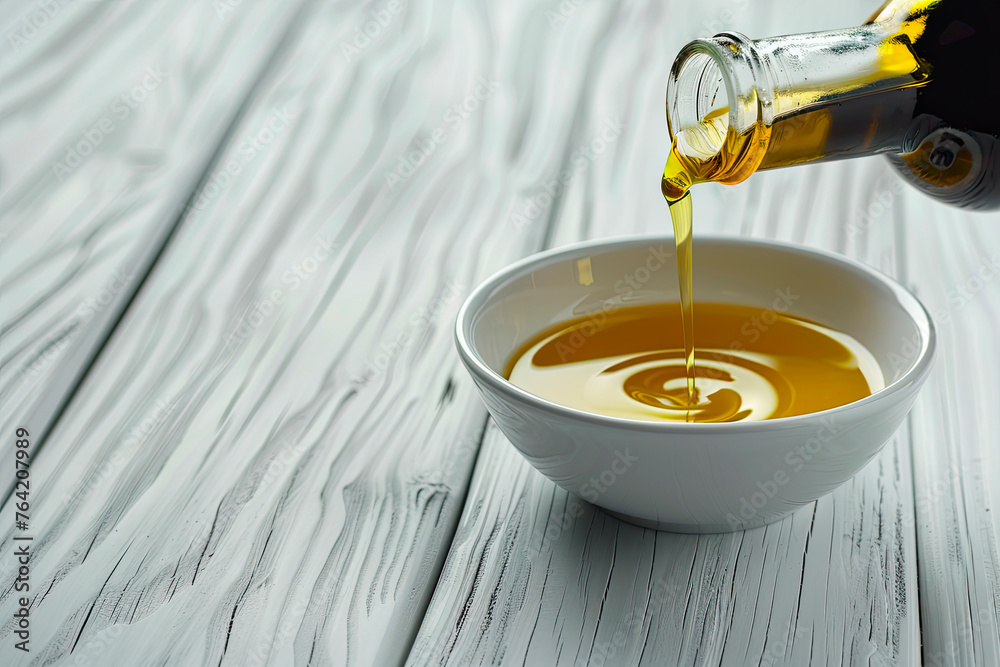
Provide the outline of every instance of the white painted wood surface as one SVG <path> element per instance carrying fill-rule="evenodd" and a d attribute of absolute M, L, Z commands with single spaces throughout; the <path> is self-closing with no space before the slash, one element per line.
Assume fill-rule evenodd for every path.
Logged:
<path fill-rule="evenodd" d="M 0 405 L 0 432 L 11 433 L 16 425 L 29 426 L 38 441 L 47 431 L 140 285 L 181 215 L 189 197 L 294 16 L 298 7 L 267 2 L 249 3 L 240 11 L 220 12 L 209 2 L 67 2 L 52 0 L 46 3 L 5 2 L 0 10 L 4 41 L 0 54 Z M 0 460 L 12 459 L 13 442 L 0 440 Z M 5 478 L 1 487 L 6 497 L 11 481 Z"/>
<path fill-rule="evenodd" d="M 998 606 L 996 405 L 1000 362 L 985 336 L 997 323 L 997 284 L 987 281 L 943 324 L 938 367 L 907 425 L 854 480 L 810 508 L 767 528 L 727 535 L 685 536 L 639 529 L 571 498 L 533 470 L 491 425 L 452 349 L 451 324 L 460 301 L 477 281 L 516 258 L 566 241 L 669 228 L 657 183 L 667 144 L 662 99 L 666 72 L 677 48 L 694 36 L 733 28 L 754 36 L 853 25 L 871 12 L 864 1 L 801 10 L 797 3 L 718 0 L 697 3 L 401 3 L 371 43 L 343 49 L 387 3 L 310 2 L 282 48 L 278 42 L 299 6 L 244 2 L 228 11 L 112 3 L 65 10 L 66 25 L 110 42 L 64 74 L 20 61 L 0 60 L 3 75 L 40 68 L 52 83 L 21 73 L 19 88 L 0 87 L 0 96 L 59 119 L 68 107 L 99 115 L 101 71 L 126 82 L 129 69 L 111 66 L 126 54 L 169 53 L 183 59 L 189 107 L 152 104 L 144 125 L 74 172 L 108 187 L 34 184 L 66 139 L 31 123 L 32 141 L 0 122 L 0 211 L 4 374 L 29 364 L 122 259 L 164 243 L 162 213 L 195 202 L 112 335 L 91 332 L 99 355 L 32 466 L 32 655 L 12 651 L 14 592 L 0 592 L 0 664 L 416 664 L 997 664 Z M 696 229 L 796 241 L 843 252 L 899 277 L 930 305 L 941 304 L 1000 248 L 1000 216 L 956 213 L 894 186 L 888 167 L 878 159 L 761 173 L 739 187 L 703 186 L 696 193 Z M 0 509 L 0 575 L 12 579 L 12 504 Z M 130 161 L 152 135 L 162 164 L 147 178 Z M 241 172 L 216 190 L 206 166 L 218 149 L 217 166 L 236 159 Z M 6 435 L 30 410 L 7 395 L 0 411 Z M 72 388 L 66 376 L 45 375 L 28 399 Z M 28 289 L 13 277 L 32 256 L 47 259 Z M 574 175 L 549 205 L 544 185 L 566 168 Z M 603 148 L 580 160 L 580 148 L 619 125 Z M 33 45 L 56 54 L 64 37 L 39 33 Z M 198 36 L 206 51 L 168 41 L 179 34 Z M 205 55 L 249 51 L 246 65 Z M 45 147 L 12 164 L 5 156 L 31 145 Z M 411 154 L 420 165 L 391 174 Z M 250 153 L 247 136 L 270 137 Z"/>
<path fill-rule="evenodd" d="M 908 199 L 899 215 L 906 218 L 906 279 L 934 317 L 939 335 L 939 359 L 925 389 L 919 397 L 911 416 L 915 495 L 913 512 L 919 537 L 920 595 L 926 665 L 1000 665 L 1000 450 L 996 444 L 1000 430 L 1000 349 L 997 344 L 997 332 L 1000 328 L 1000 215 L 959 217 Z"/>
<path fill-rule="evenodd" d="M 488 33 L 489 19 L 474 6 L 414 6 L 395 18 L 389 36 L 347 63 L 339 46 L 366 17 L 347 3 L 311 3 L 293 46 L 265 81 L 220 162 L 239 156 L 240 141 L 287 111 L 292 117 L 234 181 L 184 223 L 34 463 L 36 550 L 33 640 L 38 661 L 85 659 L 110 664 L 215 664 L 394 664 L 406 656 L 451 540 L 486 416 L 454 354 L 451 327 L 458 305 L 473 282 L 541 245 L 543 223 L 518 236 L 499 224 L 509 201 L 561 159 L 561 144 L 522 141 L 521 132 L 557 135 L 564 113 L 542 113 L 548 99 L 519 100 L 511 89 L 491 89 L 493 48 L 478 38 Z M 441 128 L 448 134 L 427 163 L 395 189 L 388 190 L 384 174 L 422 138 Z M 454 125 L 443 114 L 479 88 L 492 104 Z M 2 656 L 12 661 L 10 635 L 10 622 L 0 632 Z M 454 32 L 432 39 L 435 27 L 456 21 Z M 13 610 L 10 590 L 0 597 L 0 608 Z M 11 550 L 11 531 L 4 525 L 3 554 Z"/>

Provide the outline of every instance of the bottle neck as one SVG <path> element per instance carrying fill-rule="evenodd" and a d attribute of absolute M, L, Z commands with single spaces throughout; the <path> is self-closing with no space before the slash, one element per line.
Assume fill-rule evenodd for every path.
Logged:
<path fill-rule="evenodd" d="M 906 141 L 918 88 L 928 80 L 929 70 L 907 47 L 907 41 L 898 39 L 902 25 L 896 21 L 881 21 L 849 29 L 752 40 L 738 33 L 723 33 L 711 38 L 694 40 L 683 48 L 674 63 L 667 86 L 667 116 L 671 135 L 676 139 L 685 132 L 705 124 L 707 118 L 726 119 L 728 139 L 710 147 L 700 146 L 698 160 L 711 150 L 738 152 L 730 159 L 716 159 L 719 170 L 703 179 L 729 183 L 740 182 L 756 170 L 888 152 L 901 153 L 914 149 Z"/>

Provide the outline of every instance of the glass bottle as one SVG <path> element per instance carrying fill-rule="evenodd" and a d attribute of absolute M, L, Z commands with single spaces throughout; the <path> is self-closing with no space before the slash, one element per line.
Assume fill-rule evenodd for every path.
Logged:
<path fill-rule="evenodd" d="M 732 31 L 688 43 L 675 59 L 667 86 L 667 119 L 674 145 L 671 155 L 680 159 L 665 171 L 662 191 L 674 202 L 695 182 L 739 183 L 758 170 L 883 153 L 906 180 L 937 200 L 972 209 L 1000 208 L 1000 89 L 996 53 L 1000 45 L 1000 0 L 890 0 L 867 23 L 855 28 L 753 40 Z"/>

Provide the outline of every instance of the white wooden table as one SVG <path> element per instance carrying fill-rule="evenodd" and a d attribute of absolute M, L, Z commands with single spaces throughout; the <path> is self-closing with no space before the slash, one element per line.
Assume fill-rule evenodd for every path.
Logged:
<path fill-rule="evenodd" d="M 878 457 L 844 487 L 780 523 L 743 533 L 696 536 L 641 530 L 574 499 L 531 468 L 492 425 L 452 347 L 452 323 L 461 300 L 477 282 L 514 259 L 574 240 L 669 229 L 657 181 L 669 143 L 662 104 L 671 58 L 687 39 L 732 28 L 756 37 L 853 25 L 871 14 L 873 3 L 750 2 L 746 0 L 537 2 L 192 0 L 172 2 L 49 2 L 0 4 L 0 469 L 5 502 L 0 513 L 0 664 L 7 665 L 583 665 L 1000 664 L 1000 347 L 1000 215 L 949 210 L 900 185 L 880 158 L 757 174 L 739 187 L 701 186 L 696 193 L 696 233 L 718 232 L 787 240 L 839 251 L 895 276 L 927 303 L 939 326 L 937 365 L 908 421 Z M 16 431 L 30 432 L 29 527 L 15 526 Z M 31 653 L 16 650 L 20 598 L 27 596 Z M 17 547 L 30 542 L 29 591 L 19 592 Z M 549 197 L 544 186 L 564 169 L 573 177 Z"/>

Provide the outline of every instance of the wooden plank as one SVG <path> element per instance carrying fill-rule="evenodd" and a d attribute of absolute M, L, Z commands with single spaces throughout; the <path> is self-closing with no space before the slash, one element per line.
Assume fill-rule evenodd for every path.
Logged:
<path fill-rule="evenodd" d="M 935 319 L 939 333 L 937 363 L 911 414 L 917 535 L 918 540 L 925 665 L 1000 665 L 1000 496 L 1000 453 L 995 446 L 1000 420 L 996 407 L 1000 401 L 1000 354 L 994 336 L 1000 324 L 1000 214 L 977 215 L 957 212 L 921 199 L 893 197 L 892 189 L 882 191 L 894 215 L 905 219 L 907 279 Z"/>
<path fill-rule="evenodd" d="M 46 3 L 21 5 L 18 17 L 9 19 L 4 57 L 0 61 L 0 330 L 0 432 L 9 433 L 17 426 L 27 427 L 38 445 L 108 336 L 172 231 L 188 199 L 298 8 L 274 3 L 249 3 L 225 12 L 228 3 L 70 3 L 52 0 Z M 12 443 L 4 438 L 0 458 L 12 457 Z"/>
<path fill-rule="evenodd" d="M 413 664 L 726 664 L 913 664 L 920 659 L 914 524 L 904 520 L 913 503 L 907 430 L 905 426 L 875 459 L 845 486 L 784 521 L 745 533 L 693 536 L 650 531 L 624 523 L 574 499 L 532 469 L 497 431 L 491 430 L 480 455 L 455 540 L 408 663 Z M 662 118 L 662 82 L 684 30 L 670 24 L 671 14 L 656 5 L 624 7 L 608 21 L 607 43 L 588 65 L 593 89 L 570 145 L 586 144 L 592 137 L 585 131 L 607 115 L 621 115 L 628 129 L 607 159 L 594 160 L 585 177 L 571 185 L 559 212 L 552 244 L 635 231 L 668 231 L 667 213 L 655 185 L 668 146 Z M 875 199 L 869 184 L 890 177 L 887 165 L 877 159 L 761 173 L 738 187 L 700 186 L 695 194 L 695 233 L 724 232 L 795 241 L 840 251 L 894 274 L 901 268 L 895 245 L 902 228 L 889 223 L 854 233 L 851 218 Z M 787 19 L 779 5 L 771 16 L 744 16 L 747 34 L 792 32 L 838 25 L 831 16 L 812 16 L 813 24 Z M 690 21 L 699 27 L 732 8 L 725 4 L 704 4 Z"/>
<path fill-rule="evenodd" d="M 452 325 L 461 299 L 471 285 L 510 261 L 541 247 L 545 219 L 516 228 L 511 220 L 517 203 L 564 160 L 572 116 L 589 78 L 585 68 L 562 71 L 554 65 L 582 61 L 604 27 L 592 19 L 584 29 L 551 34 L 542 10 L 521 2 L 492 6 L 470 3 L 409 4 L 389 20 L 382 37 L 355 53 L 341 49 L 372 19 L 369 10 L 329 1 L 311 4 L 300 35 L 266 80 L 220 163 L 239 155 L 241 137 L 258 132 L 287 107 L 293 117 L 227 187 L 186 218 L 32 467 L 34 549 L 31 592 L 33 659 L 132 665 L 139 654 L 144 664 L 390 664 L 402 662 L 410 647 L 458 519 L 486 416 L 453 350 Z M 0 661 L 11 659 L 11 623 L 0 628 Z M 0 594 L 1 613 L 14 613 L 15 597 L 9 588 Z M 10 553 L 12 532 L 4 525 L 0 553 Z"/>

